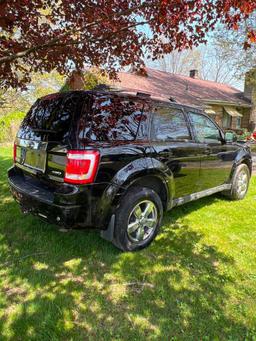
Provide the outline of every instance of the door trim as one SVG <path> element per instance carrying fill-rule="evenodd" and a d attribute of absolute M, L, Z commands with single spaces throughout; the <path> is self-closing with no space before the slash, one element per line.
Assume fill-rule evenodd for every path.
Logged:
<path fill-rule="evenodd" d="M 172 203 L 172 207 L 170 208 L 177 206 L 205 197 L 225 190 L 230 190 L 232 185 L 230 184 L 225 184 L 209 189 L 198 192 L 178 198 L 174 199 Z"/>

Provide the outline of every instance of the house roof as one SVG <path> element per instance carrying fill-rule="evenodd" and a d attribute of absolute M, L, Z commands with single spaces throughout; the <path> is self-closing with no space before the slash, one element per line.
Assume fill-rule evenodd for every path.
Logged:
<path fill-rule="evenodd" d="M 207 81 L 161 71 L 153 69 L 147 68 L 147 77 L 137 75 L 133 73 L 120 72 L 118 75 L 119 79 L 116 83 L 117 86 L 128 91 L 139 91 L 151 94 L 152 96 L 164 98 L 174 98 L 179 103 L 200 107 L 204 104 L 208 103 L 221 102 L 225 103 L 225 105 L 250 106 L 250 101 L 244 97 L 243 92 L 228 85 L 211 81 Z"/>

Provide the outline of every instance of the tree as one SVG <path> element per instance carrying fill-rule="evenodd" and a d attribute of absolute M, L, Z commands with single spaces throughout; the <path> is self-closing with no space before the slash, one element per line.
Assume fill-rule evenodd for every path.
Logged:
<path fill-rule="evenodd" d="M 247 45 L 246 38 L 251 37 L 251 39 L 256 41 L 256 37 L 251 36 L 251 31 L 256 31 L 256 11 L 250 15 L 246 21 L 237 25 L 235 30 L 229 31 L 222 27 L 216 30 L 213 41 L 214 48 L 219 51 L 219 55 L 223 63 L 225 63 L 227 68 L 232 75 L 238 79 L 244 76 L 246 72 L 250 70 L 256 66 L 256 44 Z"/>
<path fill-rule="evenodd" d="M 180 51 L 176 50 L 174 51 L 169 54 L 164 55 L 162 58 L 157 60 L 153 65 L 156 68 L 166 72 L 172 72 L 170 73 L 180 74 L 188 76 L 190 70 L 195 69 L 199 70 L 201 66 L 201 54 L 199 50 L 197 49 L 189 49 L 178 52 Z M 151 65 L 151 63 L 148 64 Z"/>
<path fill-rule="evenodd" d="M 82 69 L 84 64 L 104 68 L 112 77 L 117 69 L 128 65 L 132 65 L 138 68 L 142 65 L 142 59 L 144 52 L 155 59 L 176 49 L 180 51 L 205 42 L 205 35 L 219 23 L 223 24 L 229 29 L 233 29 L 241 22 L 245 21 L 256 8 L 255 0 L 211 0 L 207 1 L 197 0 L 151 0 L 147 1 L 141 0 L 77 0 L 72 2 L 68 0 L 53 1 L 47 0 L 0 0 L 0 81 L 2 87 L 23 87 L 30 81 L 32 72 L 49 72 L 55 69 L 59 74 L 69 73 L 73 68 Z M 256 40 L 256 32 L 249 29 L 249 34 L 245 41 L 247 47 Z M 145 33 L 145 27 L 149 30 L 150 34 Z"/>
<path fill-rule="evenodd" d="M 110 81 L 106 74 L 105 74 L 101 72 L 96 68 L 92 68 L 88 69 L 84 72 L 78 72 L 74 71 L 72 75 L 66 79 L 65 85 L 64 83 L 59 92 L 62 92 L 84 88 L 86 90 L 91 90 L 95 88 L 96 86 L 104 84 L 107 85 L 111 82 Z M 73 83 L 78 83 L 79 84 L 75 84 Z M 75 86 L 78 85 L 78 87 Z"/>
<path fill-rule="evenodd" d="M 153 63 L 149 61 L 148 66 L 152 66 L 163 71 L 189 76 L 189 71 L 194 69 L 198 70 L 200 79 L 207 80 L 211 80 L 217 82 L 231 84 L 236 80 L 233 72 L 228 66 L 227 60 L 223 58 L 223 51 L 219 46 L 218 48 L 213 44 L 208 44 L 192 49 L 184 50 L 180 52 L 176 50 L 171 53 L 166 55 L 162 58 L 158 60 Z"/>
<path fill-rule="evenodd" d="M 200 65 L 199 69 L 200 69 L 201 78 L 205 80 L 209 80 L 217 82 L 222 83 L 233 85 L 236 80 L 233 70 L 230 69 L 229 64 L 230 62 L 223 58 L 223 51 L 221 47 L 218 47 L 214 44 L 210 44 L 206 47 L 201 47 L 200 60 Z"/>
<path fill-rule="evenodd" d="M 0 117 L 11 112 L 27 112 L 30 107 L 35 101 L 37 98 L 42 97 L 49 94 L 53 92 L 58 92 L 62 86 L 65 80 L 63 76 L 54 71 L 50 73 L 41 74 L 37 73 L 31 73 L 31 82 L 27 87 L 26 91 L 21 91 L 17 89 L 11 89 L 3 90 L 0 94 Z"/>

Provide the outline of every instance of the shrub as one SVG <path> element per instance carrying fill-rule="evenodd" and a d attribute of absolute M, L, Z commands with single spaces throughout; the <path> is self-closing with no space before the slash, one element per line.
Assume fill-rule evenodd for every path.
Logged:
<path fill-rule="evenodd" d="M 83 73 L 77 72 L 79 71 L 74 71 L 72 75 L 66 80 L 65 84 L 61 87 L 60 92 L 64 92 L 74 90 L 90 90 L 94 89 L 97 85 L 104 84 L 109 84 L 110 82 L 108 76 L 96 68 L 91 68 Z"/>
<path fill-rule="evenodd" d="M 20 124 L 25 115 L 25 113 L 24 112 L 20 112 L 14 111 L 16 112 L 9 113 L 0 117 L 0 143 L 7 142 L 12 142 L 14 139 Z"/>

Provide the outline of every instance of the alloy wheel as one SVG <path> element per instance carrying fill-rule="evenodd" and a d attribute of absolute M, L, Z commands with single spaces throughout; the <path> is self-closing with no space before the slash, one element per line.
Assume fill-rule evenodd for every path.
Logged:
<path fill-rule="evenodd" d="M 242 197 L 245 195 L 245 194 L 247 190 L 248 184 L 248 176 L 246 172 L 245 171 L 241 171 L 238 175 L 237 180 L 237 192 L 241 198 Z"/>
<path fill-rule="evenodd" d="M 148 200 L 144 200 L 136 204 L 129 216 L 127 230 L 128 237 L 132 242 L 139 243 L 148 239 L 152 236 L 157 226 L 158 220 L 158 213 L 157 208 L 153 201 Z"/>

